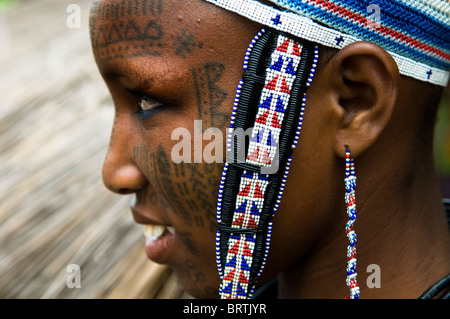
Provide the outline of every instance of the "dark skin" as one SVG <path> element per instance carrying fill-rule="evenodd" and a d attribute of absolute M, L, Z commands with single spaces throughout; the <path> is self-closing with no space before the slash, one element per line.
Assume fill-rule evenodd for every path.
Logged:
<path fill-rule="evenodd" d="M 308 92 L 305 120 L 281 205 L 275 217 L 271 248 L 266 266 L 259 283 L 278 274 L 281 298 L 343 298 L 349 294 L 345 284 L 346 248 L 348 242 L 344 230 L 347 217 L 344 200 L 345 145 L 349 146 L 355 160 L 358 180 L 357 201 L 359 214 L 355 226 L 358 237 L 358 272 L 362 298 L 416 298 L 429 286 L 450 271 L 450 241 L 434 172 L 431 143 L 433 115 L 430 98 L 439 94 L 433 86 L 400 76 L 396 64 L 386 51 L 371 43 L 358 42 L 336 52 L 321 48 L 319 63 L 313 82 Z M 165 263 L 172 267 L 186 291 L 198 298 L 217 298 L 220 282 L 215 261 L 216 204 L 223 163 L 173 163 L 170 152 L 177 141 L 170 140 L 172 131 L 180 126 L 194 132 L 194 120 L 202 120 L 203 129 L 216 126 L 225 134 L 232 108 L 236 87 L 242 75 L 242 65 L 248 45 L 261 26 L 202 1 L 108 1 L 93 1 L 90 25 L 94 56 L 113 98 L 116 112 L 110 144 L 103 168 L 104 183 L 110 190 L 122 194 L 136 193 L 135 220 L 139 223 L 150 219 L 156 224 L 173 226 L 176 230 L 176 248 Z M 381 269 L 382 288 L 368 289 L 365 283 L 368 264 L 378 264 Z M 146 119 L 140 120 L 136 112 L 143 95 L 150 96 L 158 106 Z"/>

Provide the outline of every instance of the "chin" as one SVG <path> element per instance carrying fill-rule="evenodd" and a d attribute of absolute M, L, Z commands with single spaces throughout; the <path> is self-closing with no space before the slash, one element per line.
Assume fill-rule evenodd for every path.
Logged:
<path fill-rule="evenodd" d="M 205 280 L 205 276 L 201 273 L 197 273 L 193 272 L 186 273 L 186 269 L 181 270 L 177 269 L 174 269 L 177 278 L 179 283 L 187 293 L 192 297 L 198 299 L 219 299 L 219 291 L 220 281 L 217 274 L 217 280 Z"/>

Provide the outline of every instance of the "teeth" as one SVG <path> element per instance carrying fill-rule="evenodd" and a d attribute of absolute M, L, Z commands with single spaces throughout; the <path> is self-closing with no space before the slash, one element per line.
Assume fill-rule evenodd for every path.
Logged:
<path fill-rule="evenodd" d="M 145 237 L 152 239 L 156 239 L 161 236 L 164 232 L 165 231 L 165 227 L 164 226 L 152 225 L 145 225 L 144 228 L 144 233 Z"/>
<path fill-rule="evenodd" d="M 130 207 L 134 207 L 136 205 L 137 199 L 136 201 L 136 196 L 133 196 L 130 203 Z"/>
<path fill-rule="evenodd" d="M 167 229 L 169 233 L 174 234 L 175 234 L 175 228 L 171 226 L 153 225 L 145 225 L 144 228 L 144 233 L 145 237 L 155 240 L 159 238 L 160 236 L 164 234 L 165 230 Z"/>

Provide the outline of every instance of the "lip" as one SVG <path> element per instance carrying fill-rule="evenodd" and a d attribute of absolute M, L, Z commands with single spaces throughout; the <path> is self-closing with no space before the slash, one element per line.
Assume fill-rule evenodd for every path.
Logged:
<path fill-rule="evenodd" d="M 165 264 L 169 262 L 172 255 L 176 247 L 177 237 L 176 233 L 172 235 L 167 229 L 161 236 L 156 239 L 145 238 L 145 250 L 147 257 L 152 261 L 161 264 Z M 168 224 L 149 216 L 145 215 L 136 207 L 136 203 L 132 202 L 130 209 L 132 213 L 133 218 L 136 223 L 143 225 L 153 225 L 170 226 Z"/>
<path fill-rule="evenodd" d="M 169 262 L 171 256 L 175 246 L 176 238 L 176 234 L 171 234 L 166 230 L 162 236 L 155 240 L 149 239 L 151 238 L 146 238 L 145 243 L 145 251 L 148 258 L 152 261 L 161 264 L 165 264 Z"/>

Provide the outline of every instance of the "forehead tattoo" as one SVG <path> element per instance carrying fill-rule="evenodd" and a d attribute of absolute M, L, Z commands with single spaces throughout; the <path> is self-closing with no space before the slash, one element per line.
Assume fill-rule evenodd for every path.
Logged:
<path fill-rule="evenodd" d="M 163 11 L 163 0 L 123 0 L 110 3 L 101 3 L 98 1 L 93 2 L 91 6 L 90 31 L 91 40 L 93 48 L 96 52 L 96 56 L 97 60 L 105 61 L 120 58 L 129 58 L 141 56 L 162 56 L 161 48 L 164 46 L 163 42 L 164 32 L 158 20 Z"/>

